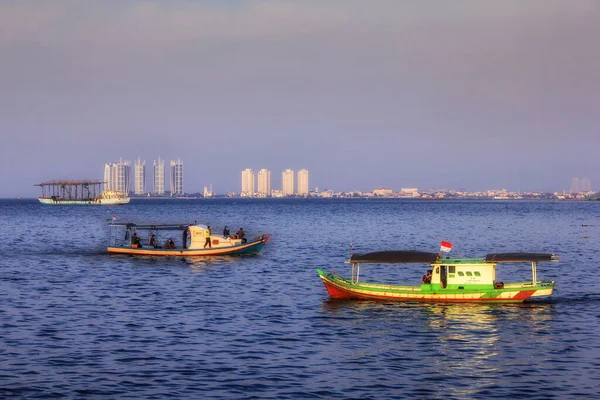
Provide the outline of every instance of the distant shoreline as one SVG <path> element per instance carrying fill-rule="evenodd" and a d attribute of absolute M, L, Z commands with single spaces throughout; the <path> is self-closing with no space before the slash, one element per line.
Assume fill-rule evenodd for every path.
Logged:
<path fill-rule="evenodd" d="M 518 198 L 505 198 L 499 199 L 491 197 L 457 197 L 435 198 L 386 197 L 369 197 L 365 196 L 345 197 L 341 196 L 337 197 L 268 197 L 264 198 L 254 197 L 238 197 L 216 196 L 207 198 L 194 196 L 176 197 L 165 196 L 165 197 L 130 196 L 131 201 L 173 200 L 224 200 L 247 201 L 255 201 L 259 200 L 264 201 L 293 200 L 303 201 L 306 200 L 329 200 L 333 201 L 340 200 L 364 200 L 379 201 L 383 200 L 414 201 L 432 202 L 439 201 L 482 201 L 499 202 L 538 201 L 580 202 L 589 202 L 600 201 L 600 198 L 572 199 L 574 198 L 563 199 L 542 197 Z M 0 200 L 24 200 L 37 201 L 38 197 L 0 197 Z"/>

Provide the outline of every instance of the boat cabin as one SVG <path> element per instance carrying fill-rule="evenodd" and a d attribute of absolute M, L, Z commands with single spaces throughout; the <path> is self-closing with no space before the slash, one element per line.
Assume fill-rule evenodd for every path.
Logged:
<path fill-rule="evenodd" d="M 208 226 L 204 225 L 197 224 L 188 226 L 188 233 L 190 238 L 189 249 L 199 249 L 204 248 L 206 241 L 206 237 Z M 226 246 L 241 245 L 242 241 L 243 240 L 231 237 L 227 238 L 220 235 L 217 235 L 213 232 L 211 232 L 211 242 L 213 247 L 221 247 Z"/>
<path fill-rule="evenodd" d="M 439 259 L 437 262 L 429 264 L 432 270 L 431 285 L 437 286 L 441 289 L 464 289 L 465 284 L 471 287 L 477 286 L 483 289 L 492 289 L 496 283 L 496 263 L 486 263 L 484 259 L 478 258 L 473 259 Z"/>

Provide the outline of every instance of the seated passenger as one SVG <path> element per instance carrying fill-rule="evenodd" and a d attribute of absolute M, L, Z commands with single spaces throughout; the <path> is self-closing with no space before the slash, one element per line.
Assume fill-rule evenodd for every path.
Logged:
<path fill-rule="evenodd" d="M 243 228 L 240 228 L 239 231 L 236 232 L 236 235 L 237 239 L 241 239 L 243 244 L 247 242 L 247 239 L 245 237 L 245 231 L 244 233 Z"/>
<path fill-rule="evenodd" d="M 131 243 L 133 248 L 141 248 L 141 242 L 139 238 L 135 232 L 134 232 L 131 238 Z"/>
<path fill-rule="evenodd" d="M 431 284 L 432 272 L 432 270 L 427 270 L 426 275 L 423 276 L 422 280 L 422 284 Z"/>
<path fill-rule="evenodd" d="M 157 245 L 156 239 L 154 234 L 152 234 L 150 239 L 149 241 L 149 245 L 155 247 L 153 248 L 158 248 L 158 243 Z"/>
<path fill-rule="evenodd" d="M 175 249 L 176 247 L 175 243 L 173 242 L 172 238 L 169 238 L 165 243 L 163 247 L 165 249 Z"/>

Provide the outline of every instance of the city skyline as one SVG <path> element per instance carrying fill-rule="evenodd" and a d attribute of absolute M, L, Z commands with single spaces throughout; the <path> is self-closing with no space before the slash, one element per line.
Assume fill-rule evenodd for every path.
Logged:
<path fill-rule="evenodd" d="M 131 171 L 131 162 L 120 158 L 118 162 L 104 163 L 104 172 L 105 190 L 120 191 L 130 194 L 141 195 L 166 195 L 164 188 L 165 178 L 164 160 L 158 157 L 158 161 L 154 159 L 153 176 L 153 191 L 149 192 L 145 190 L 146 181 L 145 166 L 145 161 L 139 157 L 134 163 L 133 181 Z M 257 174 L 250 167 L 241 171 L 241 189 L 239 193 L 240 197 L 257 197 L 308 196 L 311 192 L 309 186 L 309 171 L 303 168 L 294 173 L 294 170 L 288 168 L 282 171 L 281 189 L 272 189 L 271 180 L 271 171 L 263 167 Z M 388 185 L 362 190 L 340 190 L 334 191 L 324 186 L 325 191 L 332 193 L 350 193 L 354 192 L 367 193 L 372 193 L 377 196 L 388 196 L 395 193 L 406 194 L 416 193 L 421 190 L 430 191 L 484 192 L 491 192 L 498 191 L 503 192 L 520 193 L 520 189 L 508 191 L 504 189 L 487 188 L 483 190 L 475 190 L 471 191 L 464 188 L 425 188 L 401 188 L 397 191 Z M 179 159 L 170 161 L 170 186 L 169 195 L 183 196 L 192 193 L 200 193 L 200 190 L 193 190 L 185 191 L 183 187 L 183 162 Z M 569 193 L 573 194 L 594 192 L 590 177 L 572 177 L 570 189 L 544 193 Z M 210 197 L 216 194 L 212 189 L 212 183 L 210 183 L 210 190 L 204 185 L 203 193 L 210 193 Z M 522 190 L 526 192 L 540 192 L 538 191 Z M 235 193 L 229 190 L 225 193 Z"/>
<path fill-rule="evenodd" d="M 257 174 L 251 168 L 242 169 L 242 182 L 239 194 L 242 197 L 253 197 L 308 196 L 311 192 L 309 186 L 309 172 L 306 168 L 298 170 L 295 177 L 294 170 L 288 168 L 282 171 L 281 190 L 272 189 L 271 182 L 271 172 L 263 167 Z M 123 191 L 128 194 L 143 195 L 151 194 L 145 190 L 140 193 L 140 188 L 145 188 L 145 161 L 139 157 L 134 163 L 134 180 L 131 179 L 131 161 L 121 159 L 117 162 L 109 162 L 104 165 L 104 172 L 105 190 Z M 484 192 L 502 192 L 518 193 L 522 190 L 511 191 L 489 188 L 471 191 L 464 188 L 445 189 L 435 188 L 401 188 L 397 191 L 386 185 L 365 190 L 346 190 L 333 191 L 325 186 L 324 190 L 330 193 L 350 193 L 354 192 L 367 193 L 372 193 L 377 196 L 388 196 L 396 193 L 405 194 L 417 194 L 419 190 L 430 191 Z M 170 161 L 170 187 L 169 194 L 181 196 L 192 193 L 200 193 L 200 190 L 183 191 L 183 162 L 179 159 Z M 164 160 L 158 157 L 158 161 L 154 160 L 153 177 L 153 195 L 165 195 L 164 184 L 165 177 Z M 562 192 L 574 194 L 594 192 L 590 177 L 572 177 L 570 189 L 563 189 Z M 215 195 L 210 183 L 211 190 L 205 185 L 203 191 L 211 196 Z M 562 191 L 553 191 L 548 193 L 559 193 Z M 523 192 L 538 192 L 525 190 Z M 234 193 L 232 190 L 226 193 Z"/>
<path fill-rule="evenodd" d="M 146 161 L 138 157 L 133 166 L 133 176 L 132 173 L 131 161 L 121 159 L 117 162 L 109 162 L 104 165 L 104 174 L 105 190 L 125 192 L 126 194 L 145 195 L 151 194 L 158 195 L 163 195 L 166 193 L 165 188 L 165 161 L 160 157 L 153 161 L 152 190 L 150 191 L 146 190 Z M 183 161 L 179 158 L 170 162 L 169 177 L 169 194 L 174 195 L 185 195 L 183 173 Z"/>
<path fill-rule="evenodd" d="M 308 170 L 302 169 L 297 172 L 298 178 L 298 186 L 294 191 L 294 171 L 290 169 L 282 170 L 281 189 L 272 189 L 271 178 L 271 171 L 264 168 L 260 170 L 257 175 L 251 168 L 247 168 L 241 171 L 241 184 L 240 197 L 253 197 L 290 196 L 294 195 L 305 196 L 309 196 L 309 188 L 308 184 L 309 174 Z"/>
<path fill-rule="evenodd" d="M 145 160 L 138 156 L 132 165 L 131 161 L 125 160 L 121 157 L 118 162 L 104 163 L 104 181 L 108 183 L 106 190 L 116 190 L 127 186 L 129 193 L 139 195 L 138 190 L 140 184 L 138 174 L 143 176 L 142 186 L 147 189 Z M 558 189 L 554 190 L 537 190 L 506 185 L 514 192 L 524 191 L 550 193 L 568 192 L 573 193 L 595 191 L 591 178 L 584 176 L 569 177 L 569 182 L 562 185 L 557 185 Z M 143 194 L 163 195 L 167 193 L 165 189 L 166 179 L 165 160 L 158 156 L 157 160 L 153 160 L 152 180 L 151 184 L 152 190 L 146 189 Z M 169 173 L 169 190 L 178 195 L 190 193 L 202 193 L 204 187 L 213 186 L 221 188 L 212 192 L 217 193 L 237 192 L 235 187 L 222 185 L 218 182 L 200 180 L 201 187 L 182 189 L 183 179 L 179 183 L 180 190 L 176 191 L 173 187 L 171 182 L 174 178 L 172 169 Z M 365 186 L 361 188 L 353 187 L 340 187 L 334 183 L 325 183 L 319 186 L 325 190 L 332 190 L 336 192 L 367 192 L 383 188 L 388 189 L 401 188 L 407 185 L 392 185 L 384 183 L 377 185 Z M 299 193 L 300 177 L 300 172 L 309 170 L 299 169 L 295 174 L 293 169 L 284 169 L 282 173 L 282 184 L 281 188 L 283 193 L 283 181 L 289 179 L 283 177 L 286 173 L 291 175 L 290 189 L 283 195 L 295 195 Z M 481 191 L 494 190 L 503 186 L 494 186 L 471 189 L 464 184 L 457 187 L 444 186 L 436 187 L 429 187 L 414 185 L 422 189 L 431 190 Z M 252 182 L 256 182 L 252 187 L 252 193 L 259 193 L 259 185 L 258 174 L 251 169 L 246 169 L 253 172 Z M 119 177 L 111 178 L 107 173 L 107 167 L 123 164 L 120 168 L 109 173 Z M 269 192 L 276 189 L 271 189 L 270 176 L 270 170 L 264 168 L 259 171 L 266 171 L 269 175 Z M 177 161 L 172 160 L 168 166 L 172 167 L 182 160 L 178 157 Z M 96 177 L 79 177 L 70 179 L 93 179 Z M 38 193 L 34 191 L 30 196 L 37 197 Z M 181 177 L 183 177 L 183 163 L 181 167 Z M 63 179 L 59 177 L 46 180 Z M 137 163 L 141 163 L 139 172 Z M 203 175 L 203 171 L 199 171 L 198 175 Z M 302 193 L 306 193 L 306 185 Z M 119 181 L 119 185 L 112 183 Z M 320 185 L 314 185 L 314 189 Z M 192 178 L 196 175 L 192 173 Z"/>
<path fill-rule="evenodd" d="M 185 159 L 185 192 L 195 192 L 212 183 L 214 192 L 239 191 L 239 171 L 255 163 L 279 176 L 281 168 L 310 169 L 312 187 L 342 191 L 403 187 L 530 190 L 548 192 L 571 190 L 572 177 L 589 177 L 593 183 L 600 181 L 598 116 L 600 112 L 600 53 L 594 50 L 600 33 L 600 9 L 595 1 L 532 0 L 527 2 L 482 2 L 463 0 L 447 3 L 382 1 L 372 4 L 354 0 L 323 2 L 312 1 L 174 2 L 101 2 L 80 6 L 75 0 L 24 1 L 0 3 L 1 49 L 0 93 L 0 197 L 37 196 L 36 183 L 56 179 L 103 179 L 98 167 L 129 153 L 149 162 L 159 154 L 166 160 Z"/>

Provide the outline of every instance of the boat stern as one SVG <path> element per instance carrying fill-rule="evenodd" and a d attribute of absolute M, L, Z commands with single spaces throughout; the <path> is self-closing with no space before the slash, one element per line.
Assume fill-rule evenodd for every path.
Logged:
<path fill-rule="evenodd" d="M 532 293 L 530 297 L 543 297 L 552 295 L 555 285 L 555 281 L 550 281 L 548 282 L 541 282 L 541 283 L 537 285 L 536 290 Z"/>

